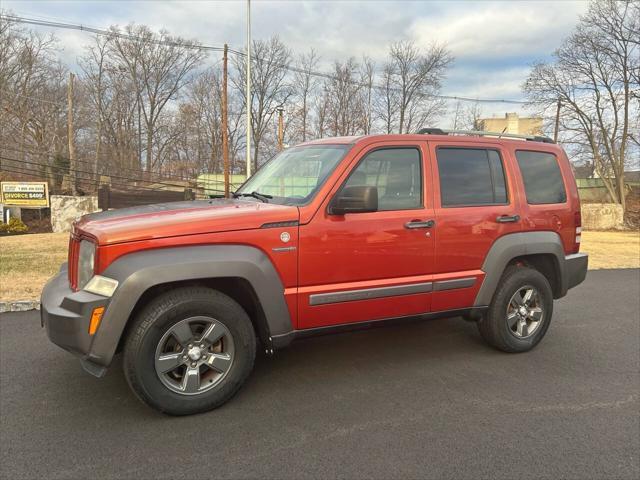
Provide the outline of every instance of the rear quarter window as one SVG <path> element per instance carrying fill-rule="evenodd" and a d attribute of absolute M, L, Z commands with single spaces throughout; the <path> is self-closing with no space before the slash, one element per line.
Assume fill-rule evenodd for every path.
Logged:
<path fill-rule="evenodd" d="M 520 150 L 516 152 L 516 157 L 523 180 L 528 204 L 544 204 L 565 203 L 567 199 L 566 192 L 561 171 L 556 156 L 550 153 Z"/>

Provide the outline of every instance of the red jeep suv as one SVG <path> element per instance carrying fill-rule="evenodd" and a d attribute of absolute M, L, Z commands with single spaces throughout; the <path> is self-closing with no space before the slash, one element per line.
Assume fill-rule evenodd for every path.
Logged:
<path fill-rule="evenodd" d="M 580 205 L 571 166 L 563 150 L 546 137 L 507 138 L 500 134 L 423 129 L 419 134 L 362 136 L 320 139 L 285 150 L 267 163 L 236 192 L 233 198 L 163 204 L 89 214 L 75 223 L 70 240 L 68 261 L 43 290 L 41 318 L 51 341 L 78 356 L 87 372 L 102 377 L 116 352 L 123 351 L 124 374 L 139 399 L 165 413 L 180 415 L 205 411 L 221 405 L 237 391 L 252 370 L 258 344 L 269 354 L 298 338 L 415 318 L 462 316 L 477 323 L 481 335 L 491 346 L 506 352 L 525 352 L 540 342 L 550 325 L 554 301 L 585 279 L 588 255 L 579 253 L 581 228 Z"/>

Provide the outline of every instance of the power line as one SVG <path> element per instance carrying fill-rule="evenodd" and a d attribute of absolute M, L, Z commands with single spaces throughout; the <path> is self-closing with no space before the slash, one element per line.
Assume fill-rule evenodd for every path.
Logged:
<path fill-rule="evenodd" d="M 41 179 L 48 175 L 38 170 L 35 166 L 47 167 L 55 170 L 56 167 L 40 164 L 35 164 L 34 167 L 16 166 L 11 165 L 8 167 L 3 165 L 0 171 L 5 172 L 27 175 Z M 117 182 L 110 182 L 109 185 L 116 189 L 130 190 L 133 189 L 143 191 L 177 191 L 179 190 L 164 188 L 157 188 L 141 185 L 133 185 Z M 87 178 L 79 178 L 79 185 L 97 189 L 101 186 L 106 184 L 99 181 Z M 18 161 L 16 160 L 0 156 L 0 159 Z M 180 186 L 181 189 L 189 188 L 193 189 L 194 187 Z M 217 190 L 213 188 L 209 188 L 212 190 Z"/>
<path fill-rule="evenodd" d="M 27 95 L 16 93 L 14 93 L 10 94 L 16 97 L 20 97 L 25 98 L 36 101 L 50 104 L 66 109 L 66 103 L 62 102 L 57 102 Z"/>
<path fill-rule="evenodd" d="M 2 14 L 0 17 L 12 22 L 63 29 L 78 30 L 104 36 L 118 37 L 129 40 L 149 42 L 156 45 L 175 46 L 180 46 L 205 51 L 223 52 L 225 47 L 206 45 L 194 42 L 173 42 L 165 40 L 146 39 L 114 30 L 106 30 L 75 23 L 50 21 L 12 15 Z M 525 105 L 529 102 L 520 100 L 476 98 L 462 96 L 422 93 L 426 96 L 439 99 L 480 103 L 496 103 Z M 290 71 L 336 81 L 336 76 L 326 72 L 305 69 L 291 65 L 277 64 L 277 65 Z M 235 49 L 229 48 L 229 53 L 246 58 L 246 53 Z M 361 87 L 369 87 L 369 84 L 355 81 L 346 82 Z M 385 86 L 374 84 L 370 87 L 380 90 L 386 90 Z M 392 91 L 401 91 L 396 88 L 391 88 Z M 252 55 L 252 58 L 258 59 L 258 57 Z"/>
<path fill-rule="evenodd" d="M 5 172 L 26 176 L 42 180 L 45 175 L 34 169 L 27 169 L 15 167 L 16 168 L 11 168 L 3 167 L 1 171 Z M 96 191 L 99 187 L 105 185 L 96 181 L 81 179 L 80 186 L 87 186 L 96 188 Z M 177 191 L 175 190 L 170 190 L 159 188 L 153 188 L 141 186 L 134 186 L 135 189 L 146 191 Z M 113 183 L 109 185 L 115 189 L 128 187 L 129 190 L 132 186 L 126 186 L 122 184 Z M 224 190 L 220 188 L 207 187 L 206 190 L 216 192 L 223 192 Z"/>
<path fill-rule="evenodd" d="M 48 168 L 63 172 L 78 173 L 93 176 L 93 172 L 89 172 L 85 170 L 73 169 L 63 166 L 59 166 L 51 165 L 39 162 L 33 162 L 7 157 L 0 155 L 0 159 L 7 161 L 17 162 L 23 164 Z M 156 181 L 145 180 L 140 178 L 128 177 L 120 175 L 114 175 L 112 174 L 108 176 L 113 179 L 151 184 L 156 184 L 165 187 L 184 188 L 187 186 L 182 185 Z M 153 189 L 152 187 L 139 186 L 142 188 Z M 91 180 L 90 178 L 83 180 Z"/>
<path fill-rule="evenodd" d="M 12 15 L 2 14 L 0 17 L 11 22 L 63 29 L 77 30 L 92 33 L 99 35 L 114 37 L 137 41 L 143 41 L 158 45 L 187 47 L 200 50 L 211 51 L 223 51 L 223 47 L 219 47 L 203 45 L 185 40 L 181 42 L 174 42 L 166 40 L 145 39 L 133 35 L 129 35 L 116 30 L 106 30 L 87 26 L 80 24 L 76 24 L 64 22 L 56 22 L 25 17 L 21 17 Z"/>
<path fill-rule="evenodd" d="M 175 175 L 165 176 L 163 180 L 163 174 L 156 172 L 145 172 L 141 169 L 137 169 L 121 166 L 117 166 L 118 169 L 141 175 L 146 174 L 151 175 L 151 180 L 147 181 L 150 183 L 157 183 L 162 182 L 167 179 L 176 181 L 193 181 L 193 177 L 186 177 L 182 175 Z M 33 155 L 45 156 L 48 158 L 58 158 L 62 160 L 70 161 L 70 158 L 59 154 L 53 154 L 46 152 L 40 152 L 30 149 L 21 149 L 5 144 L 4 149 L 19 153 L 27 153 Z M 76 162 L 89 166 L 84 168 L 89 168 L 95 166 L 95 160 L 90 160 L 83 158 L 77 158 Z M 102 175 L 109 176 L 110 174 L 101 172 L 97 172 Z M 153 180 L 153 175 L 155 175 L 158 180 Z M 104 161 L 104 158 L 99 159 Z"/>

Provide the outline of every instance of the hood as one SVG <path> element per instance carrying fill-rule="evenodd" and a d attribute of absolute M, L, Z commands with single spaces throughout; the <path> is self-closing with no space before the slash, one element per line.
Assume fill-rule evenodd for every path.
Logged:
<path fill-rule="evenodd" d="M 298 221 L 299 215 L 297 207 L 234 199 L 217 199 L 211 200 L 175 202 L 120 209 L 86 215 L 74 223 L 74 233 L 79 234 L 85 233 L 96 238 L 100 245 L 186 235 L 253 229 L 259 228 L 266 223 Z"/>

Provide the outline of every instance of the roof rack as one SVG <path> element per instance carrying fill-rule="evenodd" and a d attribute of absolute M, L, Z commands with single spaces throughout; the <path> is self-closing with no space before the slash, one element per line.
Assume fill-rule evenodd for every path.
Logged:
<path fill-rule="evenodd" d="M 481 136 L 485 136 L 501 138 L 511 138 L 529 141 L 548 143 L 556 143 L 550 138 L 545 136 L 533 135 L 527 135 L 504 133 L 483 131 L 467 130 L 445 130 L 437 128 L 422 128 L 416 133 L 420 134 L 443 135 L 458 135 Z"/>

